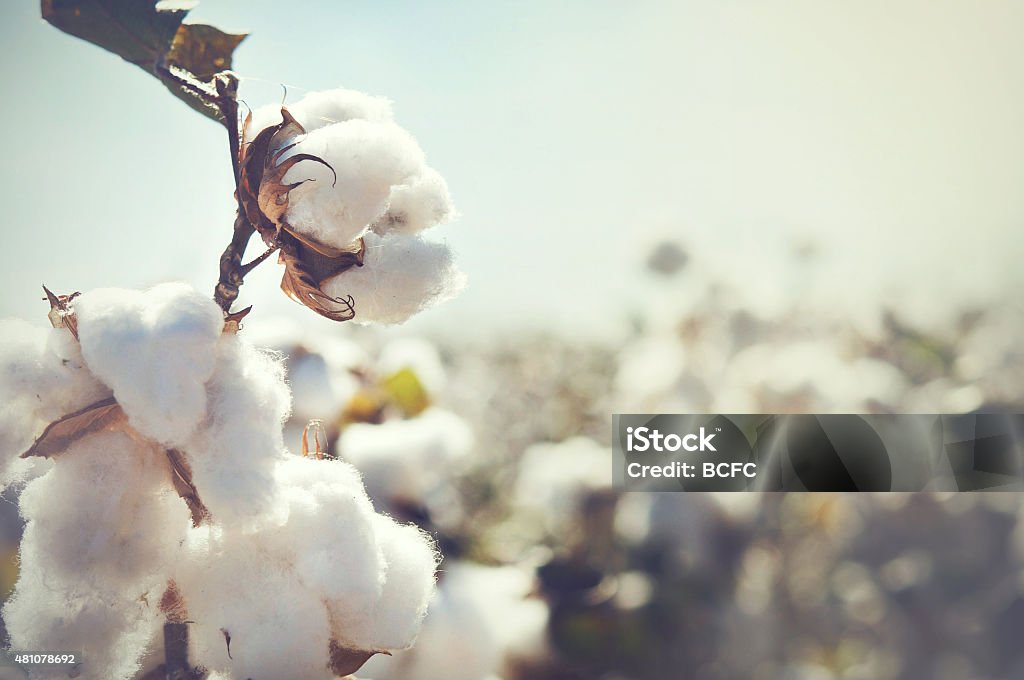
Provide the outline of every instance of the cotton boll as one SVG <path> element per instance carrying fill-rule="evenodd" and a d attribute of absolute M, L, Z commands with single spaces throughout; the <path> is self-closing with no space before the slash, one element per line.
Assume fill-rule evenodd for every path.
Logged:
<path fill-rule="evenodd" d="M 464 562 L 454 562 L 445 567 L 443 578 L 431 603 L 421 631 L 412 649 L 396 653 L 393 657 L 375 656 L 360 670 L 360 675 L 377 680 L 483 680 L 497 675 L 508 657 L 543 654 L 543 638 L 547 622 L 547 607 L 541 600 L 526 598 L 532 584 L 528 576 L 515 567 L 486 567 Z"/>
<path fill-rule="evenodd" d="M 185 448 L 193 473 L 193 479 L 205 504 L 215 519 L 230 524 L 242 518 L 250 518 L 268 510 L 273 499 L 275 466 L 283 456 L 282 424 L 290 409 L 290 396 L 283 378 L 283 367 L 278 359 L 254 348 L 237 336 L 223 336 L 213 356 L 216 360 L 216 368 L 207 386 L 208 417 Z"/>
<path fill-rule="evenodd" d="M 161 448 L 142 443 L 125 433 L 110 432 L 91 435 L 70 446 L 48 473 L 30 482 L 20 497 L 20 511 L 28 522 L 22 544 L 22 562 L 26 570 L 38 570 L 84 591 L 135 591 L 137 596 L 166 582 L 165 571 L 190 524 L 188 507 L 170 486 L 166 457 Z"/>
<path fill-rule="evenodd" d="M 399 525 L 389 518 L 376 514 L 373 519 L 378 543 L 383 553 L 386 564 L 386 577 L 380 599 L 376 602 L 369 619 L 347 615 L 344 602 L 334 601 L 330 603 L 334 630 L 340 640 L 356 648 L 371 650 L 395 650 L 411 646 L 419 629 L 434 590 L 435 578 L 434 573 L 438 563 L 438 557 L 431 539 L 414 525 Z"/>
<path fill-rule="evenodd" d="M 313 161 L 298 162 L 284 177 L 286 183 L 307 181 L 289 193 L 289 204 L 284 217 L 293 229 L 321 243 L 338 248 L 347 248 L 386 210 L 392 187 L 403 184 L 421 173 L 424 163 L 423 153 L 411 135 L 394 124 L 352 120 L 318 129 L 300 139 L 293 153 L 312 154 L 331 166 Z"/>
<path fill-rule="evenodd" d="M 263 528 L 258 540 L 272 552 L 292 556 L 295 572 L 304 585 L 327 599 L 341 601 L 349 615 L 366 617 L 380 596 L 385 576 L 386 562 L 375 532 L 375 513 L 356 471 L 349 464 L 335 460 L 320 460 L 290 456 L 279 465 L 275 476 L 286 518 L 280 525 Z"/>
<path fill-rule="evenodd" d="M 372 230 L 379 234 L 392 232 L 408 234 L 414 234 L 445 221 L 452 216 L 454 209 L 446 182 L 438 172 L 426 166 L 411 182 L 394 187 L 391 192 L 387 212 L 372 225 Z"/>
<path fill-rule="evenodd" d="M 355 302 L 355 323 L 380 322 L 390 324 L 401 323 L 427 307 L 449 299 L 459 292 L 465 285 L 465 276 L 455 267 L 453 255 L 447 245 L 425 240 L 418 237 L 393 234 L 383 237 L 370 233 L 365 236 L 366 253 L 363 266 L 353 268 L 324 282 L 321 290 L 333 297 L 352 296 Z"/>
<path fill-rule="evenodd" d="M 372 96 L 358 91 L 339 88 L 331 90 L 307 93 L 299 102 L 289 109 L 304 128 L 309 132 L 331 124 L 357 119 L 378 122 L 387 122 L 392 120 L 391 101 L 384 97 Z"/>
<path fill-rule="evenodd" d="M 79 677 L 85 680 L 128 680 L 135 677 L 139 669 L 139 660 L 157 640 L 162 618 L 154 602 L 159 593 L 144 600 L 139 592 L 119 591 L 86 592 L 58 579 L 44 577 L 37 571 L 24 565 L 15 592 L 3 607 L 3 618 L 10 636 L 11 649 L 34 650 L 75 651 L 85 658 Z M 67 678 L 68 668 L 34 668 L 30 678 Z"/>
<path fill-rule="evenodd" d="M 143 434 L 169 446 L 176 447 L 186 442 L 206 412 L 205 383 L 213 371 L 216 354 L 214 350 L 223 328 L 223 314 L 213 302 L 184 284 L 170 282 L 143 292 L 113 289 L 102 289 L 83 294 L 75 303 L 83 355 L 90 370 L 111 388 L 133 427 Z"/>
<path fill-rule="evenodd" d="M 5 406 L 0 411 L 0 488 L 22 479 L 34 468 L 49 467 L 46 461 L 21 460 L 17 457 L 29 448 L 34 440 L 49 423 L 109 395 L 109 389 L 97 381 L 85 367 L 77 344 L 68 329 L 43 329 L 20 321 L 9 320 L 0 322 L 0 402 Z"/>
<path fill-rule="evenodd" d="M 280 678 L 331 678 L 331 673 L 327 670 L 330 633 L 326 610 L 319 595 L 303 586 L 291 568 L 290 555 L 271 552 L 251 536 L 209 530 L 193 538 L 179 567 L 176 581 L 188 607 L 191 637 L 196 663 L 234 679 L 273 680 Z M 231 637 L 229 656 L 225 630 Z"/>
<path fill-rule="evenodd" d="M 337 446 L 338 453 L 362 472 L 369 494 L 383 504 L 401 499 L 422 501 L 440 485 L 447 483 L 452 466 L 467 456 L 472 449 L 474 438 L 469 426 L 458 416 L 442 409 L 431 408 L 415 418 L 406 420 L 392 420 L 378 425 L 358 423 L 351 425 L 344 430 Z"/>
<path fill-rule="evenodd" d="M 335 89 L 324 91 L 310 92 L 294 104 L 286 104 L 286 108 L 307 132 L 332 124 L 357 119 L 379 122 L 386 122 L 392 120 L 391 101 L 385 98 L 368 95 L 357 91 L 344 89 Z M 264 128 L 281 123 L 280 106 L 275 104 L 261 107 L 253 111 L 252 118 L 246 134 L 246 141 L 252 141 Z"/>

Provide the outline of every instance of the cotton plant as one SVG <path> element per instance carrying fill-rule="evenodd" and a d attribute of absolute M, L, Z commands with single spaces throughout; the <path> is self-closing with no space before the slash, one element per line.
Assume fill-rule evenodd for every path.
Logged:
<path fill-rule="evenodd" d="M 0 322 L 0 483 L 21 487 L 19 510 L 25 521 L 19 581 L 2 610 L 12 650 L 73 650 L 83 655 L 76 668 L 30 667 L 31 678 L 326 678 L 350 675 L 375 654 L 389 654 L 413 645 L 434 592 L 439 556 L 433 540 L 420 529 L 375 511 L 358 470 L 302 439 L 301 453 L 283 430 L 293 404 L 281 355 L 254 346 L 241 328 L 250 309 L 233 309 L 245 275 L 275 252 L 284 266 L 282 288 L 289 296 L 330 320 L 394 324 L 456 293 L 463 280 L 445 243 L 424 239 L 420 232 L 447 219 L 453 211 L 445 182 L 428 164 L 415 140 L 393 122 L 388 101 L 345 89 L 313 93 L 291 107 L 256 110 L 241 120 L 230 56 L 244 36 L 182 22 L 188 12 L 177 4 L 115 1 L 100 7 L 42 3 L 44 18 L 60 29 L 99 45 L 156 75 L 176 95 L 227 128 L 239 210 L 212 299 L 181 283 L 165 283 L 146 290 L 101 289 L 61 296 L 48 291 L 50 329 L 16 321 Z M 243 265 L 244 251 L 255 233 L 265 242 L 264 253 Z"/>

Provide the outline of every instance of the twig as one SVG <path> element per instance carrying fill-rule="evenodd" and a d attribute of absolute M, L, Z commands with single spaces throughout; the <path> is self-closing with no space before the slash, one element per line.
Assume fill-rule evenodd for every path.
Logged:
<path fill-rule="evenodd" d="M 279 249 L 277 246 L 269 248 L 263 253 L 250 262 L 240 266 L 240 272 L 243 277 Z"/>

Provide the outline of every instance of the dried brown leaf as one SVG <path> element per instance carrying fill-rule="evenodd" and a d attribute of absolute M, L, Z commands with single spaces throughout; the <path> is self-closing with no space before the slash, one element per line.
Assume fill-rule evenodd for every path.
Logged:
<path fill-rule="evenodd" d="M 242 320 L 253 310 L 251 305 L 236 312 L 225 314 L 225 320 L 224 327 L 222 332 L 226 334 L 237 334 L 242 326 Z"/>
<path fill-rule="evenodd" d="M 124 429 L 127 423 L 127 419 L 122 409 L 112 396 L 89 405 L 63 417 L 47 426 L 29 449 L 20 455 L 23 459 L 36 456 L 47 458 L 61 453 L 84 436 L 98 432 Z"/>
<path fill-rule="evenodd" d="M 171 473 L 172 483 L 176 491 L 190 509 L 193 526 L 197 527 L 211 515 L 202 501 L 192 480 L 192 471 L 183 453 L 175 449 L 167 449 L 166 453 Z"/>
<path fill-rule="evenodd" d="M 69 295 L 56 295 L 44 285 L 42 285 L 51 307 L 48 316 L 52 326 L 55 328 L 67 328 L 74 338 L 78 340 L 77 318 L 70 304 L 72 300 L 79 296 L 81 293 L 77 291 Z"/>
<path fill-rule="evenodd" d="M 360 251 L 346 252 L 337 258 L 328 258 L 327 267 L 318 267 L 323 256 L 304 248 L 298 242 L 286 235 L 286 243 L 282 246 L 279 257 L 285 268 L 281 285 L 282 289 L 288 296 L 326 318 L 337 321 L 348 321 L 355 316 L 354 301 L 351 296 L 335 298 L 323 293 L 320 287 L 321 281 L 361 263 L 363 255 L 363 246 L 360 241 Z"/>
<path fill-rule="evenodd" d="M 332 639 L 329 648 L 330 657 L 329 668 L 336 676 L 347 676 L 357 671 L 375 654 L 391 655 L 385 651 L 369 651 L 349 648 Z"/>

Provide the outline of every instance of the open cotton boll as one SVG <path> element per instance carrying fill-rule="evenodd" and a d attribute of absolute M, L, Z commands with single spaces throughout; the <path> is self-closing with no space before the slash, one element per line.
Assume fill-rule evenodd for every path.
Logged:
<path fill-rule="evenodd" d="M 435 572 L 439 558 L 431 539 L 414 525 L 400 525 L 384 515 L 373 515 L 375 533 L 386 563 L 386 577 L 381 594 L 368 617 L 353 615 L 341 600 L 329 603 L 335 633 L 340 640 L 356 648 L 370 650 L 394 650 L 406 648 L 412 644 L 419 630 L 435 585 Z"/>
<path fill-rule="evenodd" d="M 206 388 L 207 417 L 185 449 L 192 469 L 194 483 L 200 491 L 202 499 L 216 521 L 231 523 L 240 518 L 253 517 L 268 510 L 273 499 L 275 466 L 284 456 L 282 425 L 290 410 L 290 395 L 284 380 L 284 369 L 279 359 L 253 347 L 238 336 L 225 335 L 211 356 L 216 358 L 216 368 Z"/>
<path fill-rule="evenodd" d="M 335 123 L 358 119 L 380 122 L 390 121 L 392 117 L 391 101 L 386 98 L 374 96 L 353 90 L 339 89 L 311 92 L 294 104 L 285 104 L 286 108 L 307 132 Z M 264 128 L 281 123 L 280 105 L 274 104 L 261 107 L 253 111 L 249 127 L 246 132 L 246 141 L 252 141 Z"/>
<path fill-rule="evenodd" d="M 321 243 L 338 248 L 347 248 L 386 210 L 392 187 L 403 184 L 421 173 L 424 165 L 423 153 L 411 135 L 393 123 L 377 123 L 360 120 L 351 120 L 318 129 L 299 139 L 291 154 L 311 154 L 325 161 L 331 167 L 312 161 L 304 161 L 297 164 L 286 173 L 284 181 L 288 183 L 307 181 L 289 193 L 289 205 L 284 217 L 293 229 Z"/>
<path fill-rule="evenodd" d="M 343 431 L 337 446 L 338 453 L 362 472 L 370 496 L 383 503 L 399 500 L 423 500 L 433 489 L 447 481 L 452 466 L 470 453 L 474 442 L 473 434 L 466 422 L 453 413 L 437 408 L 431 408 L 415 418 L 406 420 L 390 420 L 378 425 L 361 423 L 352 424 Z"/>
<path fill-rule="evenodd" d="M 67 329 L 46 329 L 15 320 L 0 321 L 0 403 L 4 404 L 0 412 L 0 488 L 24 478 L 30 469 L 49 466 L 47 461 L 23 460 L 17 457 L 29 448 L 34 440 L 50 422 L 109 395 L 109 388 L 101 384 L 85 367 L 77 344 Z"/>
<path fill-rule="evenodd" d="M 446 182 L 442 176 L 432 168 L 426 167 L 411 182 L 394 187 L 391 192 L 387 211 L 371 225 L 373 230 L 380 235 L 390 232 L 414 234 L 445 221 L 452 216 L 454 209 Z"/>
<path fill-rule="evenodd" d="M 251 535 L 199 530 L 189 543 L 176 573 L 176 582 L 187 604 L 194 662 L 236 680 L 275 680 L 281 678 L 332 678 L 328 670 L 330 629 L 322 597 L 304 586 L 291 568 L 291 555 L 271 552 Z M 229 655 L 225 631 L 231 638 Z"/>
<path fill-rule="evenodd" d="M 527 597 L 532 585 L 532 579 L 516 567 L 487 567 L 464 562 L 446 563 L 444 576 L 430 605 L 423 627 L 412 649 L 396 653 L 393 657 L 375 656 L 360 670 L 360 675 L 375 680 L 482 680 L 497 676 L 510 656 L 534 657 L 543 652 L 548 613 L 546 604 L 541 600 Z"/>
<path fill-rule="evenodd" d="M 392 234 L 382 237 L 369 232 L 365 237 L 366 252 L 363 266 L 353 268 L 324 282 L 321 287 L 326 294 L 336 298 L 351 295 L 355 303 L 354 323 L 402 323 L 426 307 L 450 299 L 465 286 L 465 275 L 455 267 L 453 254 L 447 245 L 401 234 Z"/>
<path fill-rule="evenodd" d="M 215 347 L 223 328 L 223 313 L 210 299 L 182 283 L 160 284 L 144 292 L 115 289 L 100 289 L 83 294 L 75 303 L 82 352 L 90 371 L 111 388 L 133 427 L 146 436 L 172 447 L 180 446 L 189 438 L 206 413 L 205 383 L 212 373 L 216 356 Z"/>
<path fill-rule="evenodd" d="M 191 524 L 188 507 L 170 486 L 166 456 L 161 448 L 141 442 L 122 432 L 106 432 L 88 436 L 72 445 L 46 474 L 29 482 L 20 497 L 20 510 L 27 523 L 22 545 L 23 570 L 39 571 L 86 591 L 122 590 L 135 592 L 137 598 L 166 582 L 165 571 Z"/>
<path fill-rule="evenodd" d="M 156 641 L 163 618 L 155 604 L 160 594 L 152 595 L 148 601 L 140 598 L 139 592 L 114 590 L 86 592 L 67 582 L 45 577 L 37 571 L 23 567 L 17 587 L 3 609 L 3 618 L 10 636 L 10 649 L 76 651 L 85 659 L 78 677 L 84 680 L 129 680 L 137 676 L 141 658 Z M 29 677 L 38 680 L 52 678 L 66 680 L 69 669 L 65 667 L 36 667 Z"/>
<path fill-rule="evenodd" d="M 380 596 L 385 576 L 386 562 L 375 532 L 375 512 L 356 471 L 349 464 L 335 460 L 321 460 L 291 456 L 278 465 L 276 477 L 283 512 L 287 518 L 277 526 L 269 526 L 261 530 L 258 539 L 268 550 L 291 557 L 297 576 L 304 585 L 327 599 L 341 601 L 347 613 L 354 616 L 366 617 Z"/>

